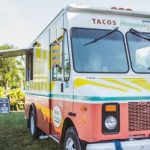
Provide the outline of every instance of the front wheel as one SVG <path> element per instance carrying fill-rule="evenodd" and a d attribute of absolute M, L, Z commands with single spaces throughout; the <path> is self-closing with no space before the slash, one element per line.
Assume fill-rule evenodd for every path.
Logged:
<path fill-rule="evenodd" d="M 68 129 L 65 136 L 64 145 L 64 150 L 81 150 L 81 144 L 75 129 L 74 127 L 72 127 L 68 128 Z"/>

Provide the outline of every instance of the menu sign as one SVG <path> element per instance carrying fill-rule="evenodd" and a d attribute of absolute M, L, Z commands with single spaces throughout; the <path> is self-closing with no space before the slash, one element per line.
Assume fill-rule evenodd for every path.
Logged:
<path fill-rule="evenodd" d="M 9 113 L 10 111 L 10 106 L 9 99 L 7 98 L 0 98 L 0 113 Z"/>

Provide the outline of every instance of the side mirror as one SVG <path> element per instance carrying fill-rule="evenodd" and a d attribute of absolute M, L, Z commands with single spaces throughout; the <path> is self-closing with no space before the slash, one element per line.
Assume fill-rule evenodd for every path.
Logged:
<path fill-rule="evenodd" d="M 52 73 L 53 71 L 52 76 L 53 74 L 52 79 L 54 81 L 59 80 L 57 81 L 62 80 L 62 67 L 59 65 L 54 66 L 56 67 L 53 67 Z"/>
<path fill-rule="evenodd" d="M 70 77 L 70 72 L 71 68 L 70 70 L 70 64 L 68 62 L 66 66 L 64 66 L 64 71 L 65 69 L 64 74 L 64 81 L 68 81 Z"/>
<path fill-rule="evenodd" d="M 57 78 L 58 81 L 61 81 L 63 78 L 62 74 L 63 76 L 62 71 L 63 71 L 61 66 L 60 65 L 56 65 Z"/>

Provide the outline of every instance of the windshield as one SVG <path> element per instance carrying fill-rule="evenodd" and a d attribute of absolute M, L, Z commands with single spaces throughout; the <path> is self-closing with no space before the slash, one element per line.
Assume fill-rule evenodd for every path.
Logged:
<path fill-rule="evenodd" d="M 142 32 L 140 36 L 137 36 L 137 35 L 130 32 L 128 32 L 127 35 L 127 40 L 129 48 L 129 50 L 131 61 L 132 67 L 134 72 L 135 71 L 137 73 L 150 73 L 150 41 L 149 41 L 143 37 L 142 38 Z M 150 34 L 143 34 L 144 35 L 149 38 Z"/>
<path fill-rule="evenodd" d="M 72 29 L 72 45 L 73 51 L 74 69 L 78 72 L 91 72 L 112 73 L 124 73 L 128 71 L 128 66 L 123 36 L 120 31 L 115 31 L 107 36 L 105 35 L 111 31 L 109 30 L 93 29 L 73 28 Z M 94 40 L 95 38 L 103 37 L 104 35 L 105 37 L 97 41 L 98 42 L 91 43 L 87 45 L 86 44 Z"/>

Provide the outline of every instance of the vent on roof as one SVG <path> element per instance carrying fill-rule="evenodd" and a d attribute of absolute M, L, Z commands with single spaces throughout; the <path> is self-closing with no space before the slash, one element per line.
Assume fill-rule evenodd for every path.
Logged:
<path fill-rule="evenodd" d="M 111 7 L 111 9 L 118 10 L 131 11 L 133 10 L 129 8 L 124 8 L 120 7 L 120 8 L 115 7 Z"/>

